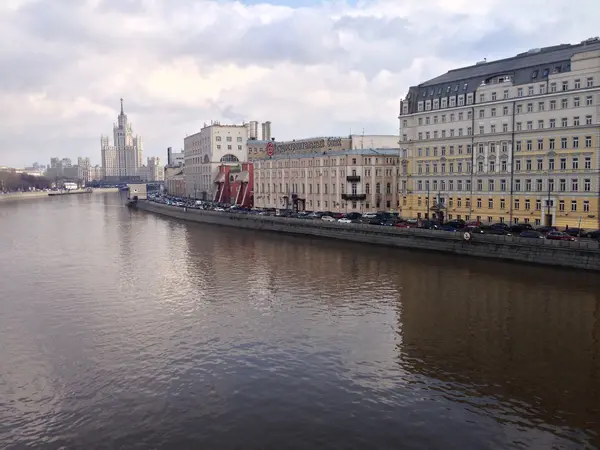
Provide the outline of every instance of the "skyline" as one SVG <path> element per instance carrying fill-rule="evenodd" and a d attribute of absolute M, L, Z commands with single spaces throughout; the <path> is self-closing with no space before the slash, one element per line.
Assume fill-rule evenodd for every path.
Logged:
<path fill-rule="evenodd" d="M 120 110 L 119 99 L 124 98 L 130 120 L 144 139 L 144 156 L 166 157 L 167 146 L 180 151 L 184 136 L 198 132 L 204 122 L 240 123 L 245 120 L 271 121 L 273 135 L 277 140 L 356 133 L 391 134 L 398 133 L 398 104 L 411 86 L 461 66 L 508 57 L 531 48 L 578 42 L 598 34 L 593 19 L 600 14 L 600 4 L 589 0 L 578 2 L 578 9 L 558 1 L 518 3 L 513 0 L 480 3 L 472 1 L 357 1 L 345 2 L 293 1 L 142 1 L 93 0 L 76 2 L 66 1 L 9 0 L 0 5 L 1 38 L 20 44 L 0 49 L 0 106 L 10 112 L 0 126 L 0 164 L 21 167 L 37 162 L 47 164 L 52 156 L 72 158 L 89 156 L 94 164 L 100 164 L 99 138 L 114 121 Z"/>

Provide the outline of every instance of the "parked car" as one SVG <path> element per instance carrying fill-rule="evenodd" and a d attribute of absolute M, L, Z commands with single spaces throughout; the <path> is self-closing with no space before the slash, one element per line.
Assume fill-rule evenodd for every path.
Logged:
<path fill-rule="evenodd" d="M 558 231 L 558 229 L 554 226 L 543 226 L 537 228 L 536 231 L 538 231 L 541 233 L 546 234 L 554 231 Z"/>
<path fill-rule="evenodd" d="M 347 217 L 343 217 L 337 220 L 338 223 L 348 224 L 352 223 L 352 220 Z"/>
<path fill-rule="evenodd" d="M 334 222 L 337 220 L 330 216 L 326 215 L 321 217 L 321 220 L 329 222 Z"/>
<path fill-rule="evenodd" d="M 546 239 L 551 240 L 571 241 L 575 241 L 576 239 L 575 237 L 571 236 L 570 235 L 563 232 L 557 231 L 551 231 L 546 234 Z"/>
<path fill-rule="evenodd" d="M 499 228 L 490 228 L 484 232 L 487 234 L 492 235 L 512 236 L 512 234 L 509 229 Z"/>
<path fill-rule="evenodd" d="M 584 229 L 578 228 L 569 228 L 563 231 L 571 236 L 578 237 L 585 237 L 586 235 L 586 233 Z"/>
<path fill-rule="evenodd" d="M 600 240 L 600 230 L 596 230 L 594 231 L 588 232 L 586 236 L 587 237 L 591 239 Z"/>
<path fill-rule="evenodd" d="M 527 230 L 522 232 L 518 235 L 522 238 L 530 238 L 543 239 L 545 236 L 541 233 L 537 231 L 533 230 Z"/>

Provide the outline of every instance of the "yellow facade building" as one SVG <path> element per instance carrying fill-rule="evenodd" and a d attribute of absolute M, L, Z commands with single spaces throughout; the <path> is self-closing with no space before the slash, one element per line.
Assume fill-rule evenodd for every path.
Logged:
<path fill-rule="evenodd" d="M 409 167 L 404 190 L 400 192 L 402 217 L 441 217 L 445 220 L 455 219 L 478 220 L 484 223 L 498 223 L 566 226 L 593 229 L 600 228 L 600 39 L 592 38 L 575 45 L 563 45 L 531 50 L 506 59 L 491 62 L 483 61 L 472 66 L 454 70 L 410 89 L 405 99 L 400 102 L 401 163 Z"/>

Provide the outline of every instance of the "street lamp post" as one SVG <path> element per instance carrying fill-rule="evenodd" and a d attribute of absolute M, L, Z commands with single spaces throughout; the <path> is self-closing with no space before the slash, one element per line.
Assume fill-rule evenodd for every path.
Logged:
<path fill-rule="evenodd" d="M 546 212 L 546 226 L 552 226 L 552 222 L 551 205 L 551 187 L 553 187 L 553 180 L 551 180 L 551 172 L 550 169 L 547 173 L 547 183 L 548 187 L 547 191 Z"/>

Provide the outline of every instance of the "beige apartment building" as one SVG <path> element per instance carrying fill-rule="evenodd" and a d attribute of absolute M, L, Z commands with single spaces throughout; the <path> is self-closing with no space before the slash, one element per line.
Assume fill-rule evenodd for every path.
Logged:
<path fill-rule="evenodd" d="M 302 211 L 363 212 L 396 209 L 398 204 L 399 178 L 399 154 L 397 148 L 371 149 L 362 148 L 352 149 L 352 138 L 329 137 L 298 140 L 285 142 L 272 142 L 272 156 L 265 147 L 266 142 L 248 141 L 249 156 L 254 164 L 254 206 L 261 208 L 292 209 Z"/>
<path fill-rule="evenodd" d="M 484 222 L 529 223 L 533 225 L 551 225 L 600 229 L 600 150 L 600 39 L 592 38 L 575 45 L 563 45 L 531 50 L 506 59 L 491 62 L 483 61 L 473 66 L 456 69 L 410 89 L 408 95 L 400 104 L 401 161 L 412 169 L 406 178 L 406 189 L 401 190 L 402 215 L 408 217 L 442 216 L 446 219 L 478 219 Z"/>

